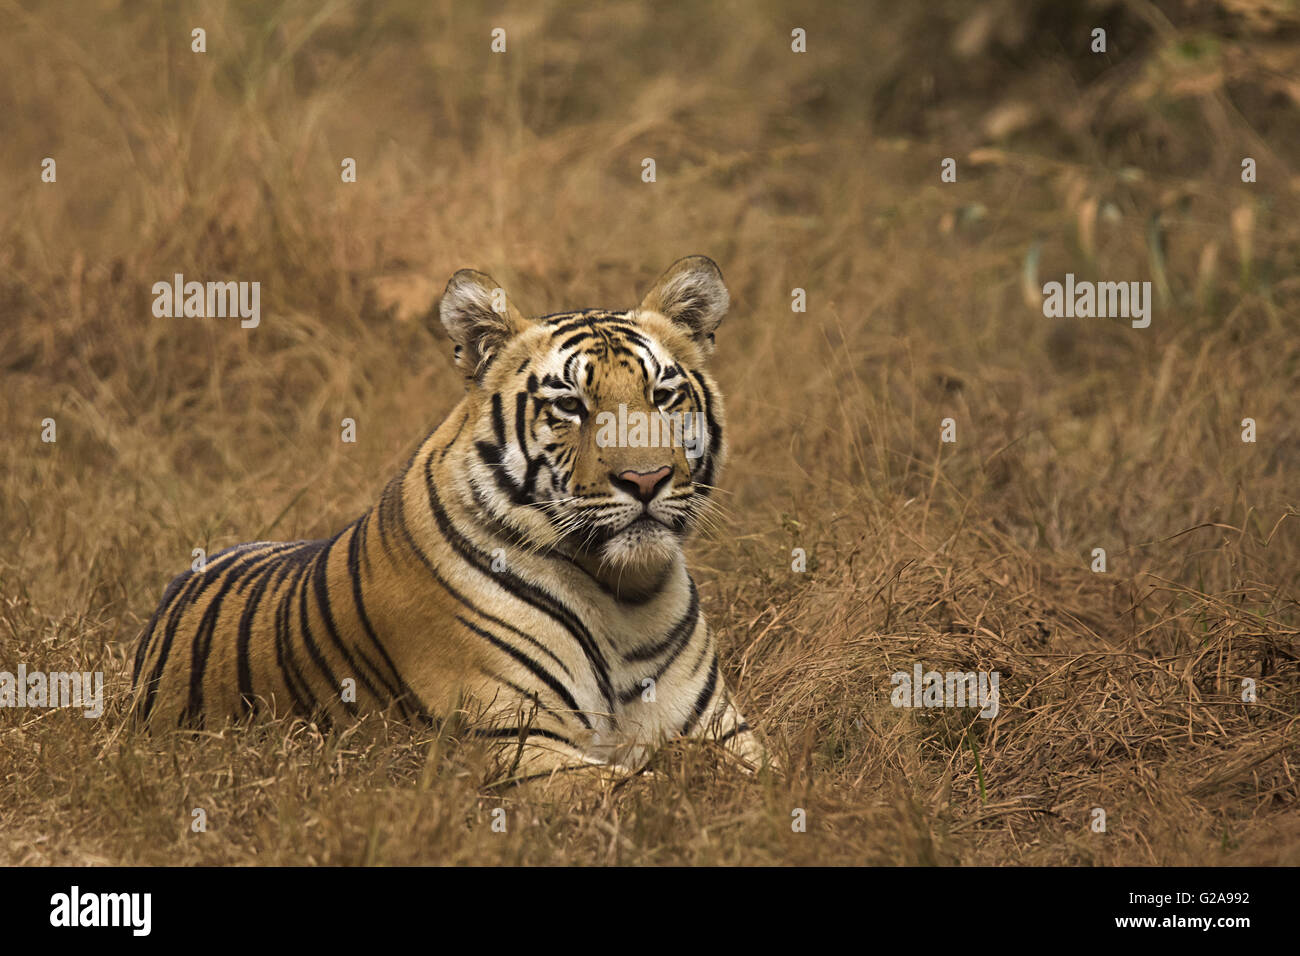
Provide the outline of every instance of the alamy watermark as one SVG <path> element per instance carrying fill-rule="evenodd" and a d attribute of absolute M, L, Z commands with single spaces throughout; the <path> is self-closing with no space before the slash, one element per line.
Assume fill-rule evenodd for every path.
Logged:
<path fill-rule="evenodd" d="M 599 447 L 684 447 L 687 459 L 698 459 L 704 454 L 702 414 L 693 412 L 629 411 L 625 403 L 619 403 L 618 412 L 602 411 L 596 415 L 596 442 Z"/>
<path fill-rule="evenodd" d="M 904 671 L 894 673 L 891 678 L 894 688 L 891 694 L 891 704 L 895 707 L 917 707 L 980 708 L 979 716 L 983 718 L 995 718 L 999 710 L 999 672 L 924 671 L 922 663 L 916 663 L 911 673 Z"/>
<path fill-rule="evenodd" d="M 73 885 L 68 893 L 57 893 L 51 896 L 50 926 L 62 928 L 91 927 L 119 927 L 131 929 L 134 936 L 148 936 L 151 931 L 151 893 L 145 892 L 102 893 L 82 892 L 79 886 Z"/>
<path fill-rule="evenodd" d="M 21 708 L 82 708 L 84 717 L 94 719 L 103 715 L 103 672 L 28 672 L 25 665 L 19 664 L 17 674 L 0 670 L 0 707 Z"/>
<path fill-rule="evenodd" d="M 176 273 L 171 282 L 161 281 L 154 283 L 151 290 L 155 297 L 152 311 L 155 317 L 241 317 L 241 328 L 256 328 L 260 322 L 260 282 L 211 282 L 185 281 L 182 273 Z"/>
<path fill-rule="evenodd" d="M 1043 315 L 1049 318 L 1129 318 L 1133 328 L 1146 328 L 1150 326 L 1152 298 L 1150 281 L 1108 282 L 1075 281 L 1074 273 L 1066 273 L 1064 284 L 1053 281 L 1043 285 Z"/>

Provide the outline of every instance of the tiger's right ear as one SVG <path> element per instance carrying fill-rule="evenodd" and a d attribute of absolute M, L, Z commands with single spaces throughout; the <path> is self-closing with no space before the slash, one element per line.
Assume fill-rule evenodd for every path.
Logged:
<path fill-rule="evenodd" d="M 462 269 L 454 274 L 449 281 L 439 304 L 440 319 L 455 345 L 456 362 L 469 376 L 478 379 L 486 368 L 495 352 L 507 341 L 532 325 L 510 301 L 503 290 L 489 275 L 469 269 Z"/>

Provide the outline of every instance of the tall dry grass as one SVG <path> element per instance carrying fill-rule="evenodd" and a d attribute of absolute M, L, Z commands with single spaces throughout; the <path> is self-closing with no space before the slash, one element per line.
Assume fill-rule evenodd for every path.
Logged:
<path fill-rule="evenodd" d="M 374 717 L 328 736 L 298 722 L 185 736 L 140 736 L 113 710 L 96 722 L 65 712 L 0 711 L 0 860 L 10 863 L 1299 863 L 1297 398 L 1300 394 L 1297 19 L 1288 6 L 1264 3 L 1098 5 L 1062 15 L 1052 3 L 857 5 L 566 3 L 158 4 L 0 1 L 0 356 L 4 441 L 0 457 L 0 669 L 103 669 L 120 704 L 130 641 L 190 552 L 258 538 L 323 537 L 356 516 L 460 393 L 447 339 L 428 320 L 442 282 L 461 266 L 487 270 L 532 312 L 631 304 L 671 259 L 700 251 L 720 262 L 734 298 L 716 359 L 732 422 L 724 533 L 692 546 L 692 563 L 744 707 L 787 757 L 784 780 L 740 778 L 705 747 L 673 745 L 647 776 L 571 805 L 491 788 L 476 750 Z M 1160 295 L 1149 330 L 1107 320 L 1046 320 L 1025 293 L 1069 271 L 1083 278 L 1152 280 Z M 927 668 L 1000 671 L 1003 697 L 996 719 L 890 707 L 890 675 L 921 661 Z M 150 286 L 174 275 L 262 282 L 262 323 L 152 318 Z M 1110 54 L 1087 53 L 1093 20 L 1109 29 Z M 1259 160 L 1259 182 L 1240 182 L 1241 156 Z M 939 183 L 941 158 L 958 159 L 958 182 Z M 342 157 L 357 158 L 359 182 L 340 183 Z M 341 418 L 357 420 L 358 444 L 339 442 Z M 58 184 L 38 180 L 44 156 L 57 158 Z M 208 53 L 189 52 L 192 27 L 207 29 Z M 790 53 L 793 27 L 808 30 L 809 53 Z M 507 28 L 507 55 L 487 49 L 495 26 Z M 495 807 L 508 807 L 508 834 L 488 828 Z M 58 443 L 40 442 L 43 418 L 57 420 Z M 642 158 L 657 159 L 658 182 L 641 182 Z M 807 290 L 808 312 L 791 313 L 792 288 Z M 939 421 L 951 417 L 959 440 L 940 444 Z M 1258 443 L 1239 440 L 1244 417 L 1258 422 Z M 808 833 L 791 832 L 792 809 L 808 811 Z M 1095 547 L 1107 549 L 1108 573 L 1089 570 Z M 1257 681 L 1258 702 L 1242 703 L 1242 678 Z M 792 549 L 807 550 L 808 572 L 791 571 Z M 192 809 L 206 810 L 208 832 L 191 832 Z"/>

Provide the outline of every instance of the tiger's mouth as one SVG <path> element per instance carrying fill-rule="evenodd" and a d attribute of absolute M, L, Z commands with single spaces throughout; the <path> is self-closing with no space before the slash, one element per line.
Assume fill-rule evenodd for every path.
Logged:
<path fill-rule="evenodd" d="M 661 527 L 672 530 L 671 526 L 666 522 L 653 514 L 647 509 L 640 515 L 634 518 L 625 524 L 619 533 L 637 528 L 654 526 Z"/>
<path fill-rule="evenodd" d="M 585 555 L 603 565 L 621 566 L 638 565 L 659 565 L 681 551 L 682 536 L 688 522 L 657 516 L 649 508 L 619 523 L 598 527 L 575 528 L 569 532 L 568 539 L 577 555 Z"/>
<path fill-rule="evenodd" d="M 633 517 L 620 524 L 601 528 L 594 534 L 583 535 L 592 546 L 605 546 L 616 539 L 623 538 L 631 543 L 652 537 L 675 538 L 680 531 L 674 524 L 645 510 L 640 514 Z"/>

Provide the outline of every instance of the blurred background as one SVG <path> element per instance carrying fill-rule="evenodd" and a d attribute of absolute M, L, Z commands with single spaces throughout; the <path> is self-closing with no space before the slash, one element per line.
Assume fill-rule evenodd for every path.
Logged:
<path fill-rule="evenodd" d="M 462 266 L 490 272 L 527 312 L 633 305 L 671 260 L 698 252 L 719 262 L 733 297 L 715 360 L 732 427 L 724 532 L 694 545 L 691 559 L 742 701 L 790 757 L 791 780 L 760 798 L 724 776 L 701 781 L 697 755 L 670 755 L 659 781 L 624 791 L 614 809 L 640 821 L 634 838 L 613 841 L 598 822 L 539 819 L 547 838 L 511 848 L 446 823 L 481 812 L 489 797 L 466 783 L 429 791 L 428 741 L 385 725 L 363 731 L 368 758 L 352 777 L 333 773 L 331 743 L 284 728 L 278 764 L 265 741 L 161 742 L 62 714 L 0 713 L 0 850 L 10 862 L 1074 862 L 1300 862 L 1296 801 L 1300 556 L 1296 488 L 1300 405 L 1300 9 L 1293 0 L 860 3 L 194 3 L 0 0 L 0 668 L 103 669 L 119 695 L 130 642 L 190 553 L 255 539 L 325 537 L 359 514 L 461 395 L 448 341 L 434 319 L 440 288 Z M 992 722 L 890 709 L 888 675 L 915 663 L 1003 672 L 1003 713 Z M 1043 318 L 1042 283 L 1078 279 L 1151 282 L 1156 297 L 1150 329 L 1119 320 Z M 261 321 L 153 317 L 153 282 L 186 279 L 261 282 Z M 232 822 L 201 848 L 159 822 L 198 790 Z M 683 800 L 735 825 L 713 841 L 680 814 Z M 818 841 L 790 842 L 789 805 L 812 804 Z M 1111 833 L 1088 830 L 1093 806 L 1111 807 Z M 1242 704 L 1241 679 L 1258 681 L 1260 702 Z M 339 442 L 342 418 L 357 421 L 357 444 Z M 942 419 L 955 420 L 957 443 L 940 443 Z M 940 181 L 943 159 L 956 159 L 957 182 Z M 793 549 L 807 551 L 809 571 L 791 571 Z M 56 160 L 57 182 L 41 182 L 43 158 Z M 41 441 L 43 419 L 57 421 L 57 443 Z M 356 159 L 356 183 L 340 180 L 343 159 Z"/>

